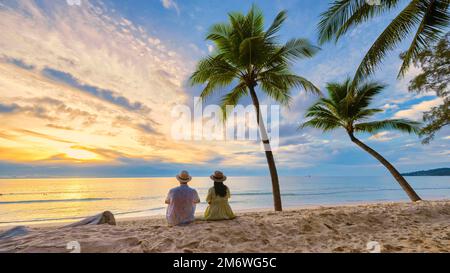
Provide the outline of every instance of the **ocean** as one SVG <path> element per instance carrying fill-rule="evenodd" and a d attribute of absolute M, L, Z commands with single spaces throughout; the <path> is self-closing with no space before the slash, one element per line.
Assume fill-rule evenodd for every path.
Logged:
<path fill-rule="evenodd" d="M 177 186 L 177 181 L 173 178 L 65 178 L 63 179 L 0 179 L 0 226 L 24 225 L 46 223 L 71 222 L 108 210 L 114 213 L 117 218 L 124 218 L 152 216 L 165 214 L 164 200 L 170 188 Z M 398 201 L 408 201 L 407 196 L 392 177 L 280 177 L 284 208 L 317 205 L 328 205 L 371 202 Z M 237 211 L 259 209 L 269 209 L 273 206 L 270 179 L 265 177 L 230 177 L 226 183 L 232 191 L 231 207 Z M 407 179 L 423 199 L 450 199 L 450 177 L 408 177 Z M 206 178 L 196 178 L 189 184 L 198 190 L 202 203 L 198 205 L 197 212 L 203 212 L 207 206 L 204 201 L 208 189 L 212 186 L 212 182 Z"/>

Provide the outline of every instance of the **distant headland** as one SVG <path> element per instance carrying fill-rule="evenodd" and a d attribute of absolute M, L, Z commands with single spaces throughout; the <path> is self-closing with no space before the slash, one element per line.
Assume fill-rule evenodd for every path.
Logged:
<path fill-rule="evenodd" d="M 407 173 L 401 174 L 404 176 L 450 176 L 450 168 L 437 168 L 439 169 L 425 170 Z"/>

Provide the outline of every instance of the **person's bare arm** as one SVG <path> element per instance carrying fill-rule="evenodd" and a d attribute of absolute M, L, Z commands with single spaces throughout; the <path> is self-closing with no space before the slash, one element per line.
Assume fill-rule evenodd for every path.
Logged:
<path fill-rule="evenodd" d="M 206 200 L 209 205 L 211 205 L 212 201 L 212 194 L 210 189 L 208 192 L 208 194 Z"/>
<path fill-rule="evenodd" d="M 171 199 L 171 194 L 170 191 L 166 198 L 165 203 L 166 204 L 168 204 L 169 206 Z"/>
<path fill-rule="evenodd" d="M 197 204 L 201 202 L 199 196 L 197 192 L 195 192 L 195 198 L 194 203 Z"/>

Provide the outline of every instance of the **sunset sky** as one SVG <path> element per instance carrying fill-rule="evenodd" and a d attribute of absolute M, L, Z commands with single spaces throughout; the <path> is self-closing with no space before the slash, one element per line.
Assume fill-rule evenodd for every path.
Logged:
<path fill-rule="evenodd" d="M 206 175 L 216 169 L 222 169 L 230 175 L 268 175 L 264 154 L 257 143 L 250 141 L 176 141 L 170 136 L 174 119 L 170 112 L 176 104 L 193 105 L 193 97 L 199 95 L 201 87 L 190 87 L 188 79 L 199 59 L 214 50 L 214 46 L 204 39 L 208 27 L 215 23 L 225 21 L 229 11 L 247 11 L 254 1 L 263 11 L 268 24 L 280 10 L 287 9 L 289 17 L 280 37 L 282 41 L 296 37 L 305 37 L 317 43 L 317 25 L 319 14 L 326 10 L 328 1 L 306 0 L 249 1 L 237 0 L 218 1 L 190 0 L 81 0 L 81 5 L 68 5 L 67 0 L 0 0 L 0 177 L 23 176 L 122 176 L 172 176 L 182 169 L 188 169 L 195 175 Z M 281 175 L 383 175 L 387 172 L 373 159 L 349 141 L 343 131 L 325 134 L 313 129 L 297 131 L 305 110 L 316 98 L 294 89 L 292 107 L 282 109 L 280 133 L 280 146 L 275 155 Z M 315 58 L 295 63 L 294 71 L 310 80 L 323 89 L 326 82 L 344 79 L 352 74 L 370 45 L 396 13 L 393 12 L 353 30 L 338 43 L 325 45 Z M 401 135 L 395 132 L 381 132 L 375 136 L 361 135 L 361 139 L 387 157 L 402 171 L 448 167 L 450 160 L 450 130 L 445 127 L 431 144 L 423 146 L 416 136 Z M 438 104 L 442 101 L 431 94 L 416 95 L 407 91 L 409 80 L 421 71 L 413 67 L 403 81 L 395 79 L 400 63 L 399 55 L 404 45 L 390 55 L 374 78 L 389 85 L 374 105 L 386 110 L 376 118 L 407 118 L 420 121 L 423 112 Z M 273 104 L 266 97 L 261 97 L 263 104 Z M 205 103 L 217 103 L 217 98 L 213 98 Z M 251 100 L 243 100 L 243 104 L 249 104 Z"/>

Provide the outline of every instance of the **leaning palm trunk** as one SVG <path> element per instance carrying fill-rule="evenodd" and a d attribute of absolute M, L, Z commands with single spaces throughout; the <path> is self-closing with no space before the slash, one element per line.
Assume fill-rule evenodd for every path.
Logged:
<path fill-rule="evenodd" d="M 215 51 L 209 56 L 203 59 L 198 63 L 196 71 L 192 75 L 190 80 L 193 85 L 203 84 L 204 88 L 201 93 L 201 98 L 205 99 L 210 96 L 216 91 L 232 84 L 237 83 L 233 88 L 222 97 L 221 108 L 226 110 L 229 106 L 236 107 L 241 99 L 251 94 L 254 105 L 258 113 L 257 119 L 261 137 L 265 149 L 272 180 L 275 211 L 282 211 L 279 183 L 275 162 L 265 126 L 260 117 L 260 108 L 258 99 L 255 92 L 255 86 L 261 86 L 258 90 L 282 105 L 289 105 L 292 89 L 300 88 L 320 95 L 320 91 L 313 83 L 302 77 L 294 74 L 291 70 L 292 62 L 298 59 L 310 58 L 316 54 L 319 48 L 314 46 L 306 39 L 292 39 L 285 43 L 279 43 L 277 34 L 287 17 L 285 11 L 280 12 L 266 31 L 264 31 L 264 17 L 261 11 L 254 4 L 246 15 L 239 12 L 229 13 L 229 22 L 216 24 L 212 26 L 206 38 L 215 44 Z"/>
<path fill-rule="evenodd" d="M 250 92 L 254 105 L 256 109 L 257 121 L 259 128 L 267 160 L 271 176 L 273 193 L 275 211 L 282 211 L 282 205 L 279 181 L 278 175 L 275 162 L 267 132 L 260 110 L 260 106 L 258 98 L 254 89 L 254 87 L 250 87 Z"/>
<path fill-rule="evenodd" d="M 420 130 L 420 123 L 404 119 L 390 119 L 374 121 L 366 121 L 372 116 L 383 111 L 382 109 L 370 108 L 370 105 L 376 95 L 380 94 L 386 86 L 376 82 L 355 83 L 352 79 L 348 78 L 344 83 L 328 83 L 327 88 L 330 98 L 322 98 L 307 110 L 306 117 L 312 118 L 305 122 L 302 127 L 312 127 L 321 129 L 325 132 L 334 130 L 340 128 L 344 128 L 353 142 L 374 157 L 387 168 L 413 202 L 421 200 L 419 196 L 397 170 L 384 158 L 374 150 L 363 143 L 354 136 L 354 132 L 364 132 L 372 134 L 384 130 L 397 130 L 402 132 L 413 133 L 417 134 Z"/>
<path fill-rule="evenodd" d="M 418 195 L 414 190 L 404 178 L 395 168 L 392 164 L 391 164 L 382 156 L 374 150 L 362 142 L 358 139 L 352 134 L 350 133 L 349 135 L 351 139 L 351 141 L 370 154 L 383 164 L 390 172 L 410 198 L 413 202 L 420 201 L 421 199 Z"/>

